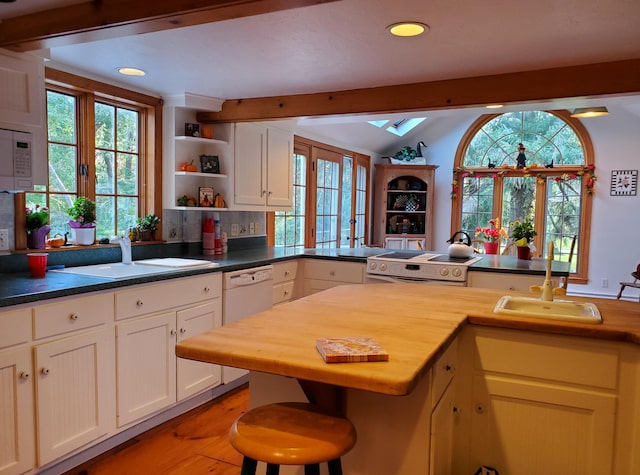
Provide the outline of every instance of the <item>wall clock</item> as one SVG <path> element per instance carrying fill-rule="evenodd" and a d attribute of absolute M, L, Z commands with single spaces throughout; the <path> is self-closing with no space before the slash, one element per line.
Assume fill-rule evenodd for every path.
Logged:
<path fill-rule="evenodd" d="M 634 196 L 637 192 L 638 170 L 613 170 L 611 177 L 611 189 L 610 194 L 613 196 Z"/>

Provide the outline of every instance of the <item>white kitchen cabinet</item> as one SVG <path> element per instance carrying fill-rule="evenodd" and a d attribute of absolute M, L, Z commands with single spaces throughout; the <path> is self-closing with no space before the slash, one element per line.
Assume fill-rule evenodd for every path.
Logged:
<path fill-rule="evenodd" d="M 614 473 L 614 446 L 618 397 L 618 375 L 619 351 L 617 347 L 603 342 L 507 330 L 479 328 L 473 330 L 472 344 L 474 353 L 468 448 L 470 466 L 466 469 L 472 471 L 480 465 L 491 465 L 501 473 L 543 473 L 588 474 Z"/>
<path fill-rule="evenodd" d="M 290 301 L 296 298 L 296 280 L 298 264 L 298 260 L 290 260 L 288 261 L 273 263 L 273 306 Z"/>
<path fill-rule="evenodd" d="M 291 211 L 293 198 L 292 174 L 293 164 L 293 136 L 291 132 L 267 125 L 255 123 L 237 123 L 235 127 L 234 191 L 233 208 L 239 210 Z"/>
<path fill-rule="evenodd" d="M 417 251 L 426 249 L 425 245 L 426 241 L 424 238 L 412 238 L 390 237 L 385 238 L 385 243 L 384 247 L 388 249 L 399 250 L 415 250 Z"/>
<path fill-rule="evenodd" d="M 143 285 L 116 293 L 117 322 L 116 326 L 117 388 L 117 426 L 121 427 L 142 419 L 176 402 L 220 383 L 222 370 L 216 365 L 179 359 L 175 356 L 175 345 L 177 341 L 222 325 L 221 295 L 222 277 L 220 273 L 179 279 L 166 283 Z"/>
<path fill-rule="evenodd" d="M 540 286 L 544 283 L 545 275 L 529 275 L 510 273 L 473 271 L 468 271 L 468 287 L 497 289 L 501 290 L 529 292 L 532 285 Z M 559 277 L 554 277 L 552 281 L 554 287 L 560 287 Z"/>
<path fill-rule="evenodd" d="M 344 262 L 336 260 L 308 259 L 304 261 L 303 297 L 309 295 L 340 285 L 351 284 L 360 284 L 364 283 L 365 271 L 366 263 Z"/>
<path fill-rule="evenodd" d="M 33 308 L 33 334 L 36 341 L 33 348 L 37 436 L 37 452 L 38 466 L 44 465 L 98 439 L 112 431 L 115 426 L 115 412 L 113 390 L 115 383 L 113 322 L 114 318 L 113 293 L 105 293 L 88 297 L 59 299 Z"/>
<path fill-rule="evenodd" d="M 45 97 L 45 87 L 44 60 L 39 57 L 24 53 L 20 54 L 2 51 L 0 55 L 0 123 L 28 125 L 39 127 L 43 125 Z"/>
<path fill-rule="evenodd" d="M 219 124 L 211 125 L 214 133 L 212 138 L 197 137 L 185 135 L 185 123 L 197 124 L 196 115 L 199 110 L 219 110 L 220 100 L 189 94 L 168 97 L 163 110 L 163 208 L 168 209 L 176 209 L 194 211 L 213 211 L 212 207 L 186 206 L 177 201 L 184 196 L 193 196 L 198 204 L 200 186 L 213 188 L 214 197 L 219 192 L 226 201 L 230 198 L 229 176 L 233 166 L 233 127 L 229 124 Z M 200 159 L 201 155 L 218 157 L 219 173 L 208 173 L 202 171 Z M 180 164 L 191 163 L 197 167 L 197 171 L 181 171 Z M 216 208 L 222 210 L 227 208 Z"/>
<path fill-rule="evenodd" d="M 15 475 L 23 473 L 35 466 L 35 427 L 33 405 L 34 392 L 33 384 L 31 350 L 29 346 L 24 345 L 0 351 L 0 432 L 2 436 L 0 444 L 0 475 Z"/>

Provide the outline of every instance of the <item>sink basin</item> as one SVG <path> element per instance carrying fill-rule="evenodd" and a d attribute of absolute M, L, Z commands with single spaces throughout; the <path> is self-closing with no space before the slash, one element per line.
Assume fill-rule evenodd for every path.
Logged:
<path fill-rule="evenodd" d="M 503 296 L 499 300 L 494 308 L 494 313 L 525 317 L 559 320 L 587 323 L 602 323 L 602 318 L 598 309 L 593 303 L 581 302 L 576 302 L 564 300 L 545 301 L 540 299 L 523 297 Z"/>
<path fill-rule="evenodd" d="M 180 270 L 192 269 L 218 266 L 218 263 L 189 259 L 181 259 L 168 258 L 164 259 L 154 259 L 135 261 L 130 264 L 116 263 L 99 264 L 65 268 L 63 269 L 51 270 L 51 272 L 59 272 L 63 273 L 105 278 L 114 279 L 114 280 L 173 272 Z"/>

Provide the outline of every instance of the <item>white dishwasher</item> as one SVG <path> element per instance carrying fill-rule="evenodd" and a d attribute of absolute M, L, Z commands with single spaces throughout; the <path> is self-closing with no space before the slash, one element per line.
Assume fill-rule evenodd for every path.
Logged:
<path fill-rule="evenodd" d="M 223 326 L 257 313 L 272 308 L 273 294 L 273 265 L 268 265 L 259 267 L 224 273 L 222 298 L 223 310 Z M 222 382 L 227 384 L 247 374 L 246 370 L 224 366 L 222 370 Z"/>

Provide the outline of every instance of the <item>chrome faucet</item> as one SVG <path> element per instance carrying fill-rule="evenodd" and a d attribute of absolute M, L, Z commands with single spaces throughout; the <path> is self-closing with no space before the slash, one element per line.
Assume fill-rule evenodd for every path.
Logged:
<path fill-rule="evenodd" d="M 131 245 L 131 241 L 127 235 L 121 237 L 117 236 L 111 239 L 112 243 L 118 242 L 120 246 L 122 255 L 122 264 L 132 264 Z"/>

